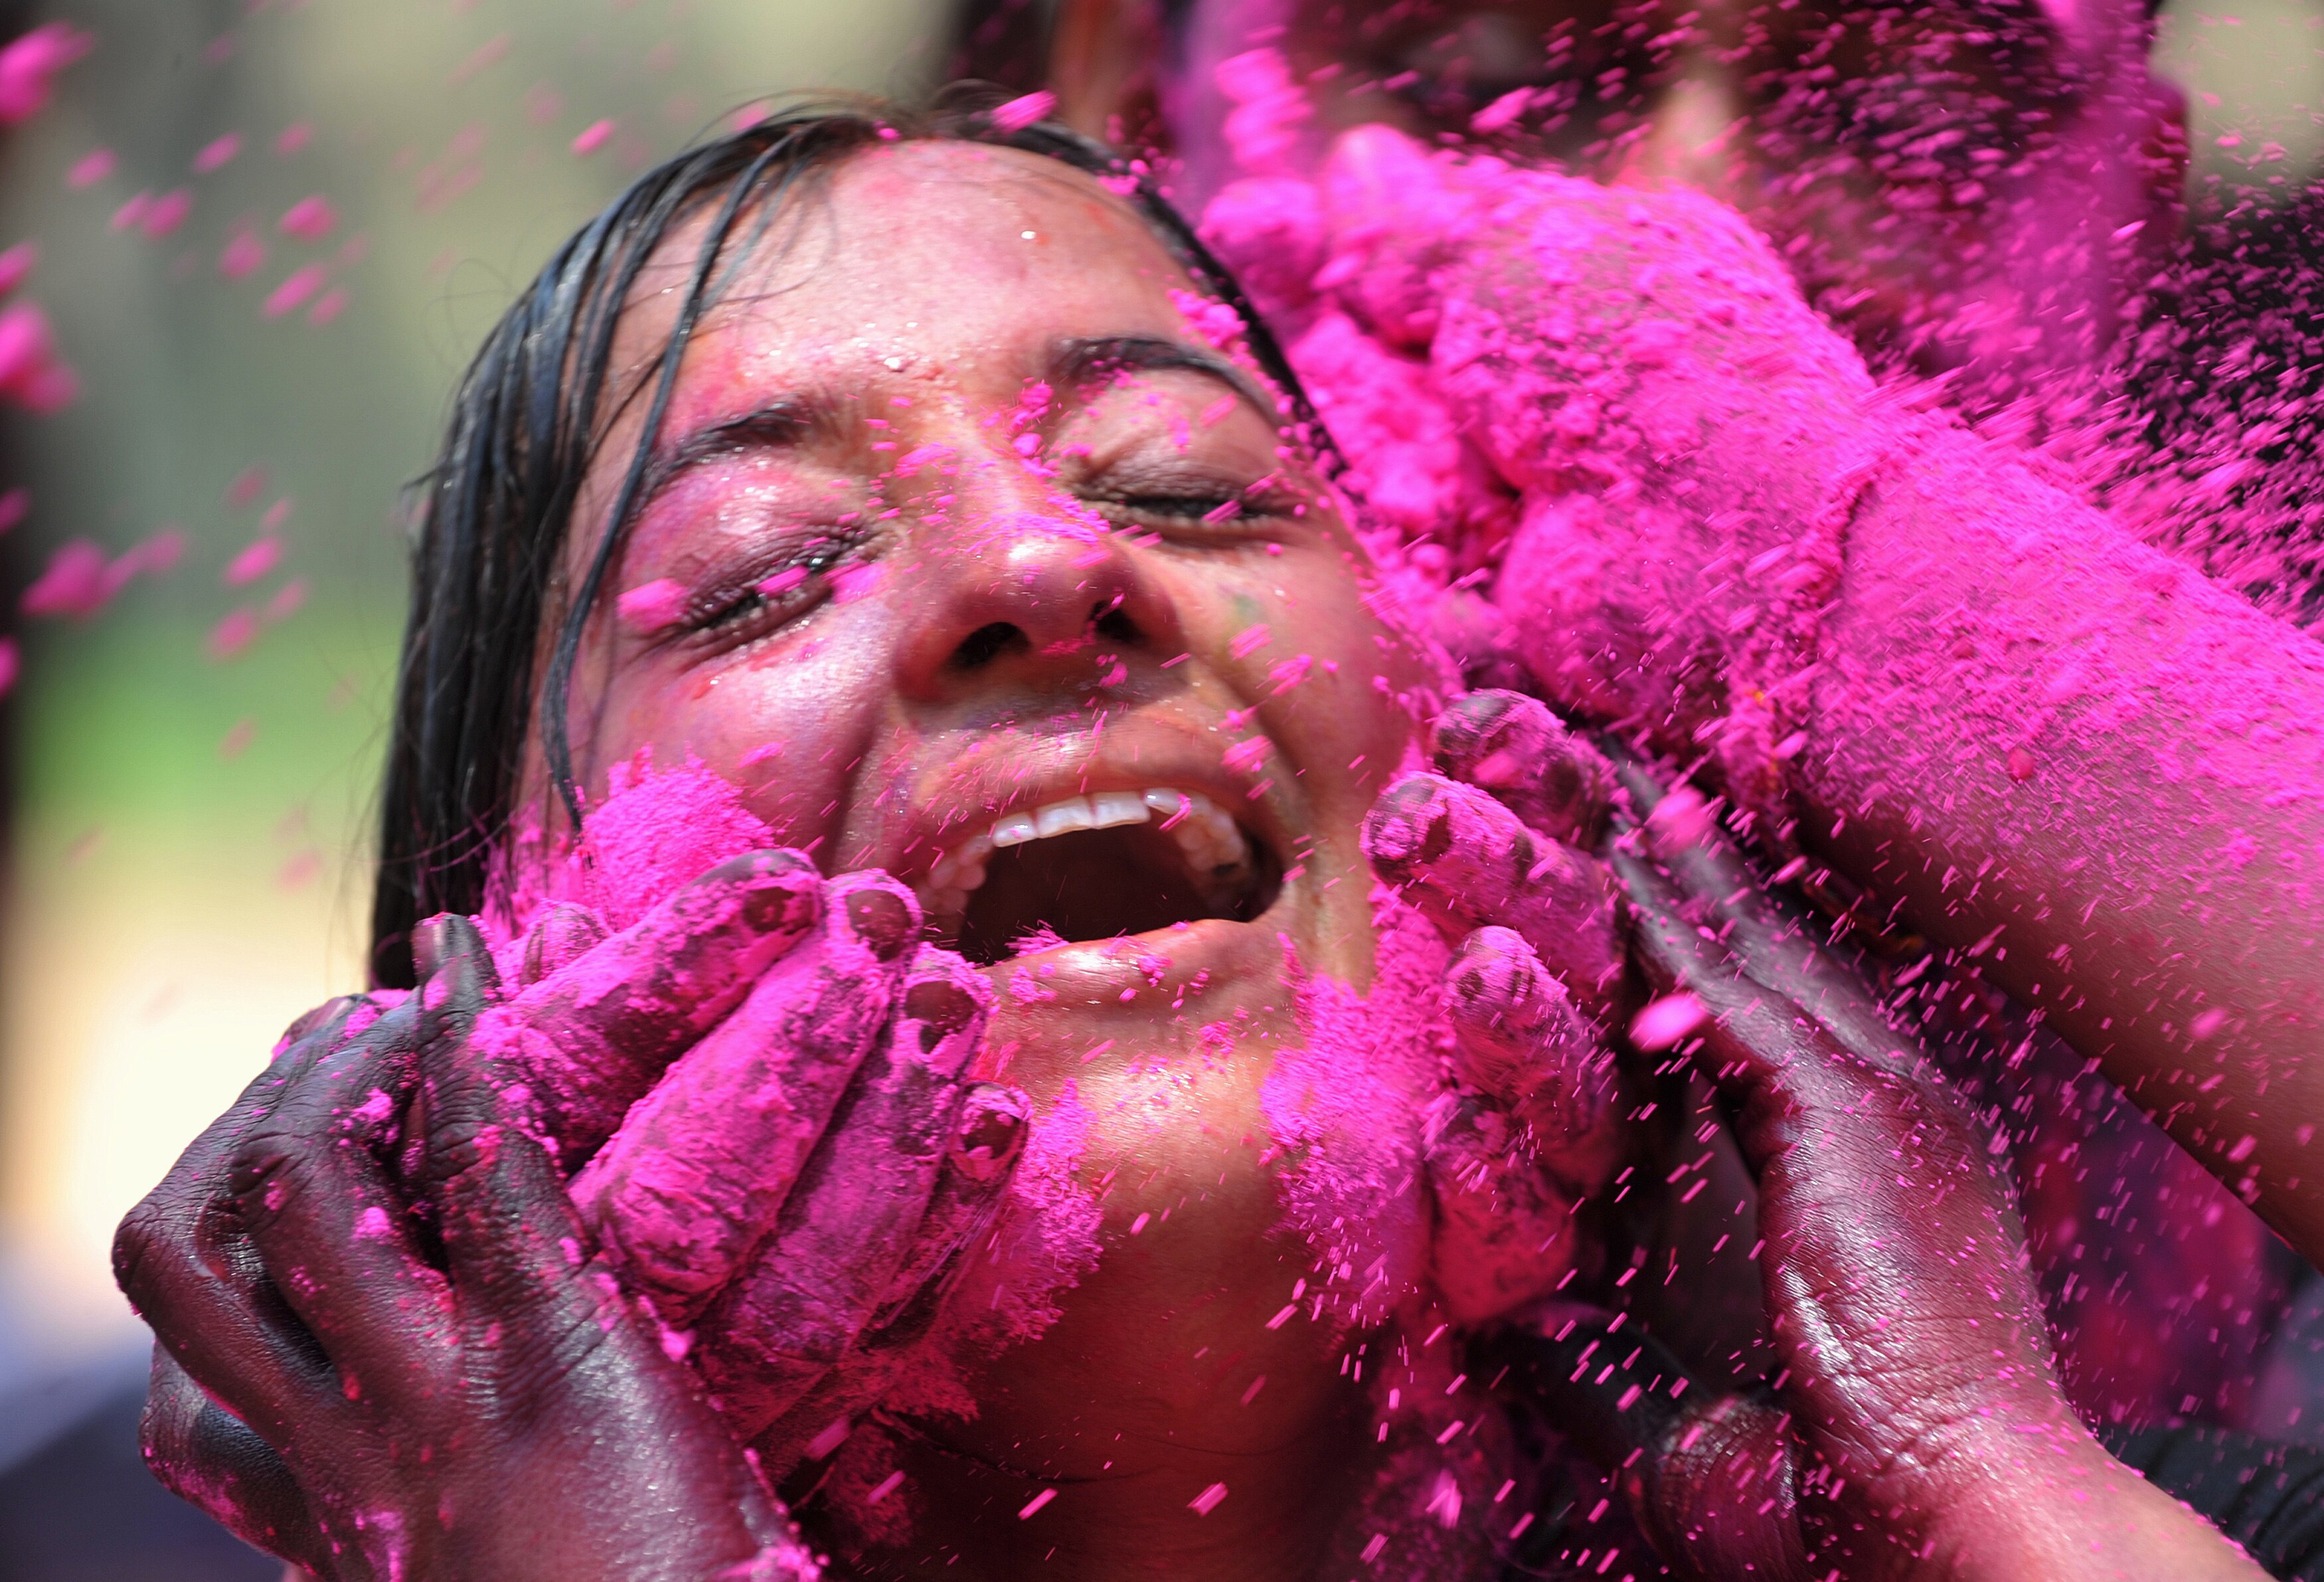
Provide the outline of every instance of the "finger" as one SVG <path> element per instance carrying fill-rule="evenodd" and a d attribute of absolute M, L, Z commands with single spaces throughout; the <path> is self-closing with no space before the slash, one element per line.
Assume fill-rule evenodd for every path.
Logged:
<path fill-rule="evenodd" d="M 1702 803 L 1691 791 L 1667 792 L 1641 763 L 1625 756 L 1615 771 L 1643 821 L 1644 846 L 1672 882 L 1692 922 L 1710 925 L 1749 976 L 1816 1015 L 1852 1052 L 1877 1064 L 1884 1063 L 1900 1039 L 1859 974 L 1817 941 L 1821 930 L 1810 914 L 1784 904 L 1755 874 L 1711 819 L 1699 815 Z"/>
<path fill-rule="evenodd" d="M 604 941 L 611 931 L 602 918 L 592 909 L 572 902 L 552 902 L 545 909 L 527 934 L 517 980 L 521 989 L 530 987 L 575 962 Z"/>
<path fill-rule="evenodd" d="M 765 851 L 728 859 L 673 893 L 640 921 L 551 972 L 484 1018 L 479 1042 L 525 1082 L 542 1111 L 540 1125 L 568 1172 L 592 1156 L 678 1053 L 693 1045 L 736 1007 L 768 968 L 815 933 L 822 904 L 822 882 L 809 860 L 795 851 Z M 577 927 L 569 920 L 555 926 L 567 937 Z"/>
<path fill-rule="evenodd" d="M 853 1074 L 874 1049 L 894 998 L 897 976 L 918 931 L 919 915 L 908 890 L 880 874 L 835 879 L 816 937 L 767 972 L 737 1011 L 673 1066 L 572 1183 L 572 1198 L 611 1260 L 673 1327 L 689 1326 L 767 1233 Z"/>
<path fill-rule="evenodd" d="M 847 1422 L 885 1393 L 895 1371 L 911 1355 L 910 1347 L 928 1333 L 965 1266 L 987 1244 L 1008 1198 L 1007 1187 L 1029 1131 L 1031 1106 L 1024 1093 L 995 1084 L 972 1083 L 954 1115 L 945 1164 L 905 1258 L 856 1339 L 856 1354 L 823 1374 L 807 1392 L 757 1433 L 753 1442 L 778 1482 L 806 1455 L 824 1456 L 837 1448 L 831 1433 L 836 1424 L 843 1439 Z"/>
<path fill-rule="evenodd" d="M 1470 1328 L 1488 1324 L 1553 1292 L 1578 1263 L 1581 1232 L 1574 1217 L 1579 1199 L 1559 1190 L 1509 1115 L 1469 1096 L 1444 1093 L 1433 1103 L 1423 1133 L 1437 1226 L 1432 1246 L 1434 1281 L 1453 1322 Z"/>
<path fill-rule="evenodd" d="M 1533 833 L 1508 809 L 1482 791 L 1425 772 L 1401 779 L 1381 797 L 1366 820 L 1363 846 L 1376 870 L 1435 921 L 1450 939 L 1458 939 L 1481 925 L 1506 925 L 1523 936 L 1545 965 L 1593 1014 L 1604 1013 L 1619 986 L 1625 964 L 1618 930 L 1614 885 L 1601 864 Z"/>
<path fill-rule="evenodd" d="M 1614 791 L 1614 772 L 1598 749 L 1566 728 L 1540 700 L 1512 691 L 1484 689 L 1452 700 L 1431 728 L 1431 751 L 1436 768 L 1446 776 L 1483 789 L 1510 809 L 1526 825 L 1550 839 L 1590 849 L 1595 847 Z"/>
<path fill-rule="evenodd" d="M 1852 1054 L 1814 1018 L 1747 976 L 1678 911 L 1670 888 L 1637 858 L 1618 853 L 1617 867 L 1635 897 L 1640 949 L 1711 1013 L 1690 1052 L 1729 1108 L 1738 1149 L 1759 1186 L 1766 1302 L 1781 1319 L 1776 1344 L 1793 1378 L 1788 1390 L 1827 1430 L 1824 1453 L 1846 1472 L 1886 1466 L 1905 1450 L 1926 1463 L 1964 1426 L 1945 1417 L 1966 1402 L 2004 1405 L 2028 1423 L 2067 1426 L 2048 1339 L 2024 1260 L 2024 1232 L 1997 1164 L 1998 1152 L 1960 1115 L 1923 1050 L 1896 1048 L 1878 1067 Z"/>
<path fill-rule="evenodd" d="M 1610 863 L 1631 903 L 1641 955 L 1658 981 L 1697 997 L 1711 1016 L 1702 1026 L 1703 1048 L 1695 1061 L 1726 1100 L 1734 1105 L 1767 1104 L 1779 1092 L 1786 1101 L 1817 1106 L 1845 1105 L 1881 1077 L 1910 1083 L 1934 1096 L 1941 1089 L 1934 1069 L 1925 1053 L 1891 1032 L 1875 1057 L 1859 1057 L 1802 1007 L 1746 972 L 1742 960 L 1689 918 L 1674 884 L 1637 856 L 1617 850 Z"/>
<path fill-rule="evenodd" d="M 440 1331 L 451 1312 L 442 1275 L 425 1262 L 413 1240 L 411 1206 L 396 1191 L 383 1154 L 401 1139 L 393 1129 L 418 1079 L 413 1050 L 359 1042 L 327 1051 L 286 1087 L 271 1110 L 246 1131 L 234 1154 L 229 1180 L 244 1228 L 278 1291 L 337 1366 L 342 1395 L 414 1415 L 446 1391 Z M 434 921 L 420 926 L 444 973 L 458 971 L 448 926 Z M 436 996 L 438 979 L 430 978 L 419 990 L 423 1004 Z"/>
<path fill-rule="evenodd" d="M 208 1397 L 164 1349 L 157 1348 L 139 1430 L 141 1455 L 157 1480 L 255 1548 L 319 1574 L 327 1553 L 297 1481 L 276 1452 L 244 1423 Z"/>
<path fill-rule="evenodd" d="M 706 1491 L 713 1507 L 737 1512 L 748 1530 L 778 1540 L 788 1526 L 748 1460 L 740 1455 L 665 1338 L 599 1258 L 546 1148 L 527 1130 L 522 1095 L 505 1069 L 458 1036 L 461 1019 L 474 1014 L 490 958 L 482 938 L 465 920 L 454 920 L 441 971 L 441 1032 L 422 1048 L 415 1124 L 424 1129 L 422 1183 L 438 1205 L 447 1272 L 454 1300 L 461 1389 L 495 1403 L 543 1456 L 590 1456 L 643 1489 L 667 1486 Z M 608 1442 L 607 1421 L 620 1428 Z"/>
<path fill-rule="evenodd" d="M 1806 1582 L 1811 1576 L 1793 1493 L 1797 1448 L 1783 1412 L 1747 1397 L 1702 1391 L 1669 1351 L 1616 1316 L 1574 1306 L 1539 1327 L 1514 1326 L 1488 1343 L 1490 1364 L 1504 1365 L 1550 1420 L 1602 1469 L 1618 1476 L 1628 1502 L 1659 1555 L 1681 1577 L 1712 1582 L 1744 1577 L 1779 1582 Z"/>
<path fill-rule="evenodd" d="M 1010 1177 L 1029 1133 L 1032 1111 L 1029 1098 L 1019 1090 L 992 1083 L 971 1084 L 955 1115 L 946 1163 L 907 1257 L 895 1272 L 866 1329 L 865 1345 L 893 1348 L 916 1341 L 925 1331 L 970 1252 L 991 1228 L 1005 1198 Z"/>
<path fill-rule="evenodd" d="M 1443 999 L 1453 1038 L 1453 1068 L 1457 1077 L 1512 1110 L 1544 1163 L 1579 1195 L 1594 1190 L 1614 1158 L 1618 1076 L 1612 1053 L 1522 936 L 1506 928 L 1488 927 L 1467 937 L 1447 972 Z"/>
<path fill-rule="evenodd" d="M 866 1062 L 780 1210 L 773 1234 L 701 1325 L 704 1373 L 740 1436 L 747 1440 L 788 1407 L 853 1345 L 887 1292 L 922 1219 L 950 1144 L 963 1092 L 957 1078 L 980 1039 L 993 1000 L 986 980 L 952 952 L 921 948 L 878 1057 Z"/>
<path fill-rule="evenodd" d="M 587 1243 L 543 1148 L 525 1125 L 523 1089 L 485 1049 L 467 1037 L 485 1010 L 491 971 L 489 949 L 469 919 L 441 919 L 438 972 L 420 991 L 434 1011 L 418 1058 L 418 1088 L 409 1124 L 419 1151 L 418 1184 L 435 1207 L 452 1301 L 459 1321 L 476 1317 L 512 1327 L 549 1328 L 576 1303 L 573 1289 Z M 509 1333 L 503 1343 L 518 1350 L 519 1337 Z M 584 1294 L 580 1306 L 594 1307 L 596 1298 Z"/>
<path fill-rule="evenodd" d="M 385 1012 L 362 997 L 348 997 L 283 1051 L 183 1153 L 161 1182 L 125 1216 L 114 1239 L 113 1260 L 116 1282 L 176 1361 L 273 1444 L 285 1442 L 290 1413 L 332 1383 L 327 1361 L 277 1292 L 244 1229 L 230 1183 L 233 1157 L 244 1136 L 311 1066 L 346 1040 L 389 1045 L 410 1035 L 419 1010 L 410 1001 Z"/>

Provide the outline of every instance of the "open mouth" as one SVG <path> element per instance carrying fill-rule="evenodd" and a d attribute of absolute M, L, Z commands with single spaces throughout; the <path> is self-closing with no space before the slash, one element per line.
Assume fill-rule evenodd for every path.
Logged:
<path fill-rule="evenodd" d="M 1204 919 L 1250 921 L 1266 912 L 1281 889 L 1281 865 L 1268 847 L 1203 794 L 1167 787 L 1072 797 L 1003 816 L 944 853 L 921 887 L 925 913 L 944 941 L 977 965 L 989 965 L 1044 946 L 1128 936 Z"/>

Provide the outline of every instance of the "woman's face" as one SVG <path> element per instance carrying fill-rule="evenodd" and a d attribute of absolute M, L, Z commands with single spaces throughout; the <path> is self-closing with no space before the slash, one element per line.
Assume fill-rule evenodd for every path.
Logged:
<path fill-rule="evenodd" d="M 644 750 L 663 768 L 696 760 L 735 785 L 781 844 L 809 849 L 826 874 L 879 867 L 916 887 L 940 937 L 990 967 L 1001 1000 L 983 1063 L 1047 1104 L 1071 1084 L 1090 1121 L 1081 1179 L 1104 1183 L 1105 1257 L 1052 1336 L 1102 1345 L 1109 1389 L 1142 1365 L 1157 1398 L 1216 1394 L 1231 1408 L 1257 1373 L 1286 1410 L 1302 1404 L 1301 1327 L 1264 1328 L 1314 1255 L 1286 1237 L 1260 1088 L 1277 1050 L 1299 1042 L 1295 992 L 1305 974 L 1368 984 L 1373 959 L 1371 882 L 1358 845 L 1361 818 L 1405 756 L 1436 675 L 1381 617 L 1360 550 L 1220 308 L 1209 310 L 1140 219 L 1092 179 L 1014 150 L 902 143 L 855 155 L 790 204 L 692 340 L 653 450 L 650 487 L 586 635 L 572 695 L 576 769 L 590 797 Z M 666 341 L 699 232 L 674 236 L 625 315 L 615 388 L 649 372 Z M 639 400 L 604 449 L 578 507 L 571 565 L 586 564 L 636 441 Z M 1068 1368 L 1013 1370 L 981 1420 L 1049 1420 L 1040 1392 L 1076 1390 Z M 1253 1361 L 1214 1381 L 1211 1334 Z M 1138 1362 L 1088 1325 L 1139 1325 Z M 1305 1405 L 1339 1386 L 1322 1358 Z M 1268 1432 L 1266 1406 L 1223 1433 Z M 1065 942 L 1011 948 L 1046 928 Z"/>

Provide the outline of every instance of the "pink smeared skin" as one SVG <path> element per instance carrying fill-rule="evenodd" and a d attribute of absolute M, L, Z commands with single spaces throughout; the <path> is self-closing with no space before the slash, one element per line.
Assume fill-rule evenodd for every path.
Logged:
<path fill-rule="evenodd" d="M 1077 1085 L 1068 1081 L 1046 1109 L 1037 1109 L 1035 1123 L 983 1256 L 969 1259 L 959 1293 L 941 1328 L 940 1345 L 955 1355 L 991 1355 L 1038 1337 L 1061 1317 L 1060 1298 L 1095 1265 L 1099 1250 L 1097 1233 L 1102 1217 L 1093 1191 L 1080 1177 L 1093 1116 L 1082 1100 Z"/>
<path fill-rule="evenodd" d="M 855 1383 L 878 1398 L 879 1408 L 842 1453 L 859 1467 L 853 1492 L 866 1495 L 894 1469 L 893 1439 L 884 1424 L 896 1418 L 973 1420 L 981 1411 L 974 1379 L 988 1374 L 997 1359 L 1045 1336 L 1064 1314 L 1064 1298 L 1098 1267 L 1103 1215 L 1095 1193 L 1083 1178 L 1095 1116 L 1083 1101 L 1077 1084 L 1068 1079 L 1046 1107 L 1038 1109 L 997 1217 L 963 1258 L 957 1282 L 924 1341 L 881 1356 L 853 1358 L 871 1376 Z M 843 1503 L 847 1489 L 836 1489 L 835 1515 L 864 1544 L 908 1535 L 918 1498 L 908 1480 L 873 1508 Z M 762 1452 L 784 1466 L 805 1434 L 818 1426 L 812 1399 L 761 1440 Z"/>
<path fill-rule="evenodd" d="M 577 1168 L 612 1135 L 631 1106 L 656 1083 L 669 1060 L 719 1023 L 742 999 L 761 975 L 816 930 L 822 904 L 821 884 L 811 865 L 795 854 L 766 853 L 742 859 L 742 866 L 684 887 L 604 946 L 567 964 L 479 1019 L 473 1039 L 501 1059 L 530 1087 L 566 1168 Z M 526 941 L 510 941 L 504 976 L 520 982 Z"/>
<path fill-rule="evenodd" d="M 649 776 L 641 769 L 627 773 L 618 765 L 610 777 L 607 800 L 585 820 L 582 857 L 588 874 L 588 898 L 615 928 L 625 927 L 662 894 L 724 857 L 773 845 L 770 830 L 744 807 L 737 789 L 691 763 L 679 772 Z"/>
<path fill-rule="evenodd" d="M 1452 1322 L 1471 1328 L 1490 1323 L 1554 1292 L 1586 1255 L 1575 1214 L 1581 1195 L 1567 1196 L 1536 1163 L 1536 1150 L 1512 1115 L 1477 1100 L 1446 1093 L 1431 1105 L 1427 1139 L 1436 1217 L 1431 1270 L 1432 1284 Z"/>
<path fill-rule="evenodd" d="M 1510 1111 L 1526 1145 L 1573 1196 L 1594 1190 L 1610 1174 L 1619 1142 L 1614 1111 L 1618 1089 L 1613 1057 L 1563 984 L 1547 971 L 1530 945 L 1515 930 L 1487 926 L 1464 939 L 1443 985 L 1443 1006 L 1454 1030 L 1453 1069 L 1462 1080 Z"/>
<path fill-rule="evenodd" d="M 892 1004 L 899 968 L 880 959 L 855 931 L 847 902 L 860 891 L 832 900 L 818 936 L 768 970 L 734 1013 L 674 1064 L 571 1184 L 571 1195 L 608 1254 L 632 1284 L 650 1293 L 666 1322 L 683 1327 L 737 1274 L 768 1232 L 845 1086 L 872 1049 Z M 908 908 L 909 898 L 881 875 L 872 892 Z"/>
<path fill-rule="evenodd" d="M 1610 767 L 1593 746 L 1573 733 L 1535 698 L 1505 690 L 1485 689 L 1457 698 L 1431 727 L 1430 753 L 1438 772 L 1487 791 L 1510 809 L 1527 827 L 1552 838 L 1588 848 L 1594 847 L 1616 787 Z"/>
<path fill-rule="evenodd" d="M 925 1342 L 884 1355 L 854 1359 L 868 1374 L 881 1407 L 844 1451 L 879 1476 L 862 1477 L 857 1491 L 868 1494 L 893 1468 L 893 1439 L 882 1425 L 891 1418 L 972 1420 L 980 1414 L 974 1379 L 1004 1354 L 1038 1339 L 1061 1318 L 1064 1295 L 1097 1267 L 1102 1212 L 1082 1174 L 1094 1117 L 1070 1080 L 1047 1109 L 1038 1113 L 997 1217 L 963 1259 L 958 1283 Z M 908 1481 L 873 1509 L 840 1504 L 835 1513 L 866 1543 L 908 1534 L 918 1498 Z M 813 1398 L 761 1440 L 761 1450 L 781 1466 L 797 1456 L 796 1443 L 820 1423 Z"/>
<path fill-rule="evenodd" d="M 840 1052 L 824 1062 L 795 1055 L 789 1074 L 809 1076 L 820 1098 L 835 1096 L 872 1042 L 880 1017 L 872 995 L 835 994 L 827 942 L 807 962 L 791 953 L 819 914 L 813 891 L 800 892 L 785 924 L 699 967 L 674 993 L 706 976 L 732 985 L 689 1005 L 677 1036 L 705 1039 L 687 1059 L 724 1060 L 737 1089 L 731 1107 L 702 1087 L 687 1105 L 684 1079 L 630 1108 L 676 1049 L 632 1050 L 617 1060 L 558 1035 L 568 1022 L 554 1007 L 627 991 L 629 977 L 611 958 L 563 964 L 521 995 L 511 1011 L 488 1013 L 479 1034 L 506 1038 L 537 1096 L 560 1107 L 568 1162 L 581 1164 L 622 1124 L 619 1140 L 586 1166 L 573 1190 L 608 1242 L 651 1262 L 637 1266 L 643 1281 L 683 1323 L 731 1277 L 748 1274 L 754 1257 L 744 1226 L 764 1235 L 813 1136 L 761 1110 L 779 1137 L 749 1141 L 735 1120 L 752 1110 L 747 1066 L 773 1067 L 760 1045 L 792 1027 L 801 1051 L 829 1046 Z M 843 1364 L 829 1384 L 850 1408 L 893 1385 L 890 1408 L 974 1416 L 975 1401 L 960 1371 L 1038 1336 L 1056 1318 L 1061 1295 L 1097 1260 L 1099 1211 L 1075 1172 L 1089 1117 L 1069 1087 L 1036 1121 L 992 1226 L 977 1240 L 960 1280 L 975 1292 L 943 1305 L 935 1329 L 917 1344 Z M 527 927 L 550 904 L 577 905 L 637 934 L 637 951 L 669 951 L 671 930 L 716 932 L 703 918 L 670 914 L 687 894 L 682 884 L 718 861 L 761 849 L 772 837 L 733 787 L 696 763 L 660 772 L 644 756 L 613 772 L 610 794 L 586 815 L 580 857 L 550 858 L 539 832 L 503 865 L 491 916 L 503 974 L 522 980 Z M 761 1437 L 769 1466 L 788 1466 L 825 1423 L 783 1420 Z M 729 1368 L 716 1327 L 687 1337 L 688 1353 L 714 1376 Z M 820 1385 L 798 1410 L 809 1415 L 827 1393 Z M 875 985 L 895 976 L 885 967 L 869 977 Z M 974 1222 L 994 1212 L 971 1204 Z M 934 1214 L 954 1197 L 940 1189 Z"/>
<path fill-rule="evenodd" d="M 1466 937 L 1443 980 L 1441 1004 L 1452 1029 L 1450 1068 L 1465 1087 L 1443 1092 L 1429 1105 L 1427 1143 L 1437 1221 L 1433 1265 L 1435 1288 L 1453 1322 L 1473 1327 L 1500 1318 L 1558 1290 L 1593 1250 L 1582 1243 L 1575 1208 L 1604 1187 L 1625 1152 L 1626 1134 L 1616 1120 L 1619 1084 L 1611 1052 L 1522 935 L 1506 927 L 1486 927 Z"/>

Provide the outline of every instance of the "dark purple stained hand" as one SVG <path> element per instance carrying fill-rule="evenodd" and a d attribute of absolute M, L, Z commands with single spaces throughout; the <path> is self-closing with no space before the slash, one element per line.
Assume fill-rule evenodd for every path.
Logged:
<path fill-rule="evenodd" d="M 512 1413 L 635 1451 L 633 1472 L 678 1498 L 649 1457 L 725 1470 L 688 1485 L 706 1505 L 668 1522 L 673 1556 L 746 1531 L 771 1578 L 804 1563 L 730 1412 L 715 1409 L 701 1375 L 738 1378 L 737 1356 L 782 1356 L 780 1374 L 734 1402 L 762 1424 L 863 1336 L 936 1300 L 961 1248 L 991 1220 L 1022 1140 L 1027 1106 L 1013 1091 L 960 1080 L 990 1004 L 983 981 L 955 957 L 921 947 L 910 894 L 877 874 L 822 882 L 795 853 L 761 853 L 720 865 L 620 935 L 578 907 L 551 907 L 523 942 L 515 992 L 503 995 L 470 924 L 433 919 L 414 941 L 426 988 L 400 1007 L 343 1002 L 301 1022 L 281 1058 L 125 1223 L 118 1247 L 123 1281 L 162 1338 L 145 1440 L 162 1479 L 244 1536 L 324 1577 L 366 1577 L 401 1550 L 374 1536 L 351 1543 L 346 1513 L 370 1499 L 406 1534 L 427 1531 L 451 1468 L 410 1448 L 441 1438 L 493 1446 L 495 1416 Z M 389 1239 L 373 1261 L 404 1270 L 401 1281 L 346 1279 L 343 1252 L 301 1263 L 312 1216 L 257 1235 L 244 1225 L 235 1166 L 259 1136 L 295 1157 L 335 1161 L 342 1219 Z M 554 1357 L 526 1359 L 522 1315 L 488 1317 L 504 1282 L 463 1282 L 454 1253 L 462 1213 L 487 1273 L 553 1244 L 553 1273 L 576 1291 L 540 1307 L 569 1320 L 586 1303 L 631 1372 L 568 1374 Z M 296 1442 L 267 1431 L 316 1389 L 341 1400 L 338 1336 L 392 1372 L 474 1379 L 426 1416 L 335 1407 Z M 544 1208 L 534 1173 L 443 1170 L 438 1088 L 491 1106 L 485 1132 L 558 1188 Z M 272 1328 L 318 1365 L 236 1387 L 195 1333 L 255 1334 Z M 431 1355 L 457 1337 L 446 1309 L 477 1313 L 492 1357 L 537 1390 L 514 1407 L 493 1398 L 490 1365 Z M 663 1519 L 614 1504 L 574 1522 L 566 1555 L 584 1553 L 598 1516 L 644 1531 Z M 544 1522 L 581 1484 L 547 1479 L 523 1495 Z M 464 1575 L 466 1533 L 434 1536 L 448 1577 Z M 851 1242 L 834 1230 L 874 1207 L 880 1225 Z M 359 1402 L 401 1399 L 356 1375 Z M 501 1185 L 524 1189 L 493 1217 L 486 1200 Z M 190 1277 L 195 1267 L 233 1272 L 231 1284 Z M 685 1329 L 715 1304 L 718 1315 L 699 1337 Z M 296 1301 L 277 1290 L 287 1268 L 302 1285 Z M 582 1163 L 569 1189 L 557 1161 Z"/>

